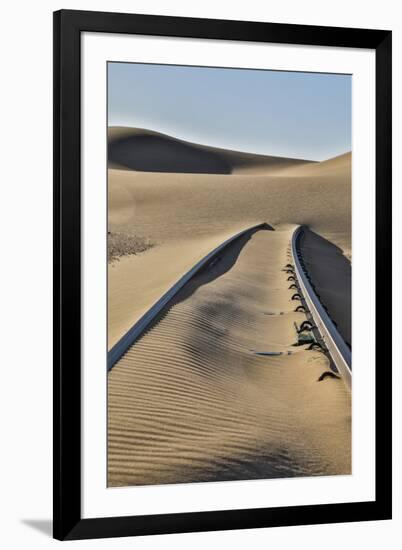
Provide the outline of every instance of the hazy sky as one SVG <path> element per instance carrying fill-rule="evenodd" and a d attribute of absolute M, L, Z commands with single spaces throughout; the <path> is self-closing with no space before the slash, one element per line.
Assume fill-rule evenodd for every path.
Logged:
<path fill-rule="evenodd" d="M 311 73 L 284 72 L 246 69 L 230 69 L 123 63 L 108 63 L 108 95 L 109 125 L 128 126 L 151 129 L 193 142 L 242 151 L 271 155 L 319 160 L 326 159 L 351 150 L 351 76 Z"/>

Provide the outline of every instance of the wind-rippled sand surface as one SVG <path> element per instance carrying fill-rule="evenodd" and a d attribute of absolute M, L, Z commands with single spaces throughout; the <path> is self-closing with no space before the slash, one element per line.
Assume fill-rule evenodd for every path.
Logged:
<path fill-rule="evenodd" d="M 349 154 L 329 161 L 304 167 L 301 177 L 294 176 L 294 168 L 284 168 L 281 176 L 268 174 L 249 175 L 183 174 L 132 172 L 125 170 L 109 170 L 109 229 L 114 231 L 140 235 L 153 242 L 153 248 L 143 254 L 123 258 L 115 265 L 109 268 L 109 311 L 108 322 L 109 346 L 113 345 L 152 304 L 198 261 L 227 238 L 243 229 L 265 221 L 274 226 L 283 223 L 306 224 L 314 231 L 340 247 L 348 258 L 351 254 L 351 181 L 350 176 L 351 158 Z"/>
<path fill-rule="evenodd" d="M 288 259 L 287 253 L 291 231 L 289 227 L 276 231 L 263 230 L 231 247 L 220 262 L 194 279 L 180 294 L 172 307 L 155 325 L 115 366 L 109 375 L 109 486 L 201 481 L 340 474 L 350 474 L 350 396 L 341 380 L 329 379 L 317 382 L 318 376 L 328 368 L 327 358 L 322 353 L 290 347 L 297 340 L 292 321 L 305 319 L 303 313 L 294 313 L 295 304 L 288 289 L 287 275 L 282 270 Z M 292 351 L 292 355 L 269 357 L 256 356 L 251 351 Z"/>
<path fill-rule="evenodd" d="M 148 238 L 155 246 L 139 255 L 124 257 L 109 266 L 108 324 L 109 348 L 194 264 L 233 234 L 264 221 L 276 229 L 259 231 L 231 246 L 214 267 L 201 273 L 187 285 L 155 324 L 108 373 L 108 486 L 138 485 L 203 481 L 340 474 L 351 474 L 351 397 L 341 380 L 327 378 L 317 383 L 319 377 L 329 366 L 324 354 L 291 346 L 298 339 L 292 322 L 306 319 L 303 313 L 294 313 L 295 305 L 284 268 L 289 260 L 288 253 L 293 224 L 306 224 L 319 235 L 331 241 L 349 258 L 351 253 L 351 154 L 319 163 L 256 157 L 227 152 L 217 161 L 218 150 L 207 149 L 212 169 L 227 173 L 150 173 L 128 169 L 137 158 L 130 157 L 131 145 L 125 140 L 109 170 L 109 230 Z M 158 152 L 166 153 L 164 162 L 179 162 L 188 145 L 176 148 L 171 139 L 167 151 L 158 136 Z M 292 351 L 291 355 L 272 357 L 254 355 L 252 351 Z M 205 149 L 193 169 L 206 170 Z M 186 170 L 192 167 L 196 146 L 186 160 Z M 150 149 L 144 159 L 152 163 L 154 150 Z"/>

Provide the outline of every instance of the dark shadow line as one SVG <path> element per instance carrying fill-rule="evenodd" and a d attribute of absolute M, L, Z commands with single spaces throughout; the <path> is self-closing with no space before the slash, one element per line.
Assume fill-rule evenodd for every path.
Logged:
<path fill-rule="evenodd" d="M 230 270 L 235 264 L 241 252 L 244 247 L 254 234 L 260 231 L 274 231 L 273 227 L 266 223 L 263 227 L 258 227 L 251 230 L 231 243 L 215 257 L 186 283 L 184 287 L 178 291 L 176 295 L 168 302 L 149 324 L 135 341 L 127 350 L 125 353 L 134 345 L 138 342 L 165 318 L 171 309 L 178 304 L 184 301 L 194 294 L 198 288 L 211 282 L 220 277 Z"/>

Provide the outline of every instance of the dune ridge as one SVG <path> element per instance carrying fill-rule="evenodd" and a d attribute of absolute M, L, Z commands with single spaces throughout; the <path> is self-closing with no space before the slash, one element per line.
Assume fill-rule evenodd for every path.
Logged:
<path fill-rule="evenodd" d="M 110 168 L 149 172 L 229 174 L 240 173 L 246 174 L 273 173 L 287 168 L 315 162 L 298 159 L 261 155 L 229 150 L 192 143 L 150 130 L 125 127 L 108 127 L 108 156 Z"/>

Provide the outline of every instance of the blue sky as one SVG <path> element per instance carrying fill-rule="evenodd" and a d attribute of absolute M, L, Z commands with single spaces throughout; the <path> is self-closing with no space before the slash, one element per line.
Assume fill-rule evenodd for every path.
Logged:
<path fill-rule="evenodd" d="M 271 155 L 318 160 L 327 159 L 351 150 L 351 75 L 267 71 L 263 70 L 213 68 L 127 63 L 108 63 L 108 124 L 151 129 L 193 142 L 236 150 Z"/>

